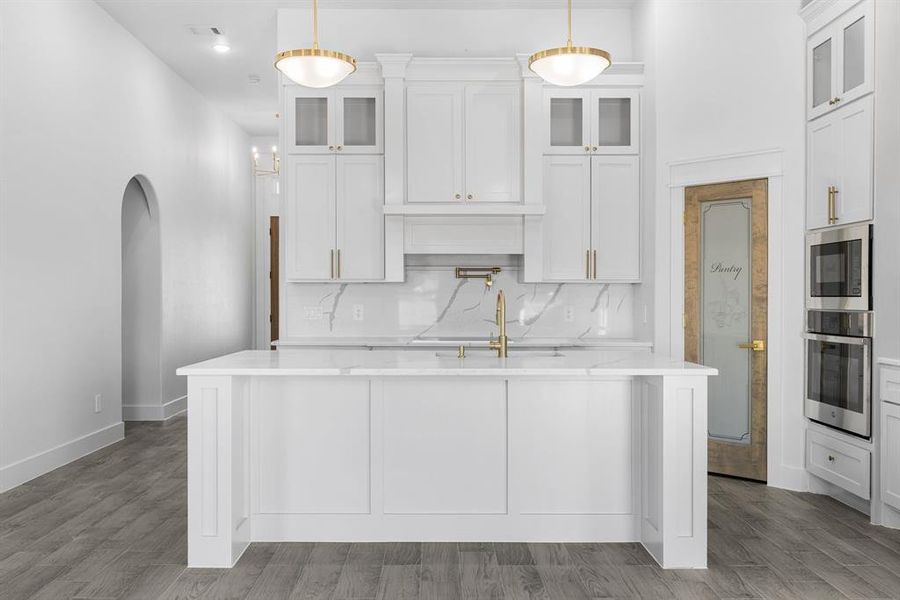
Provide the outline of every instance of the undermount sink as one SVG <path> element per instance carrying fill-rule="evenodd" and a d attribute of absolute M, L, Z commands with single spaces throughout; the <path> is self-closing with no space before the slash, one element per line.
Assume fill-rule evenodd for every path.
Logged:
<path fill-rule="evenodd" d="M 514 357 L 543 358 L 550 358 L 563 357 L 562 353 L 555 351 L 540 351 L 520 350 L 511 355 Z M 472 358 L 498 358 L 496 351 L 485 348 L 466 348 L 466 354 L 465 359 Z M 444 351 L 439 351 L 435 352 L 435 356 L 439 358 L 458 358 L 458 351 L 454 350 L 448 350 Z"/>

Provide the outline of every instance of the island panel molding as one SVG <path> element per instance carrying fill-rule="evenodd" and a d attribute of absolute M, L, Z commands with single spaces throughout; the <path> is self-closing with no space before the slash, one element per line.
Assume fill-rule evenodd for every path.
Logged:
<path fill-rule="evenodd" d="M 232 567 L 251 541 L 355 541 L 642 542 L 663 568 L 706 568 L 706 378 L 717 371 L 648 353 L 580 352 L 568 354 L 457 358 L 429 351 L 242 351 L 178 370 L 189 377 L 188 485 L 189 563 L 191 567 Z"/>

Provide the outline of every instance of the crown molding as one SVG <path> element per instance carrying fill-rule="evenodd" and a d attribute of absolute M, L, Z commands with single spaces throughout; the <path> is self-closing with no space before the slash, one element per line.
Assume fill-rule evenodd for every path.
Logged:
<path fill-rule="evenodd" d="M 807 35 L 814 33 L 851 8 L 865 0 L 813 0 L 797 12 L 802 19 L 807 23 Z"/>

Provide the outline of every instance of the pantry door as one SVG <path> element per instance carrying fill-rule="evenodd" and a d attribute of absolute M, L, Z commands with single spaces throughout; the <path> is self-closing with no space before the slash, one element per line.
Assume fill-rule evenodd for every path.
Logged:
<path fill-rule="evenodd" d="M 766 422 L 767 418 L 767 259 L 768 237 L 767 180 L 760 179 L 690 187 L 685 190 L 684 232 L 685 236 L 684 335 L 686 360 L 718 368 L 719 376 L 709 378 L 708 399 L 708 468 L 710 472 L 763 481 L 767 478 Z"/>

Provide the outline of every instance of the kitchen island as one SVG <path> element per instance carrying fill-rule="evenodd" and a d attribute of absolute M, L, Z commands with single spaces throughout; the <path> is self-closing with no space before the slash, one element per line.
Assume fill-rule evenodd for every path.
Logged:
<path fill-rule="evenodd" d="M 330 350 L 243 351 L 178 369 L 188 379 L 188 564 L 192 567 L 232 567 L 252 541 L 398 541 L 641 542 L 664 568 L 706 568 L 706 492 L 707 378 L 717 371 L 646 352 L 524 352 L 502 359 L 484 352 L 461 359 L 447 351 Z"/>

